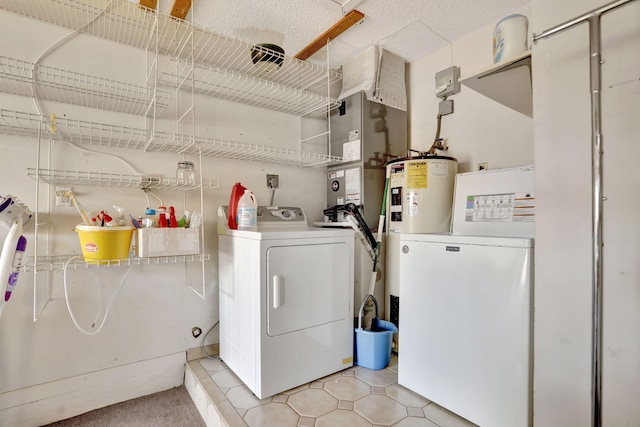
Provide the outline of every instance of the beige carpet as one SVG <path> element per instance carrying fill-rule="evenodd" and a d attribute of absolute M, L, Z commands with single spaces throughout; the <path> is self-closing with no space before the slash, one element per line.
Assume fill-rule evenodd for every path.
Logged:
<path fill-rule="evenodd" d="M 180 386 L 161 392 L 123 402 L 92 411 L 69 419 L 47 425 L 54 427 L 145 427 L 204 427 L 205 423 L 202 419 L 184 386 Z"/>

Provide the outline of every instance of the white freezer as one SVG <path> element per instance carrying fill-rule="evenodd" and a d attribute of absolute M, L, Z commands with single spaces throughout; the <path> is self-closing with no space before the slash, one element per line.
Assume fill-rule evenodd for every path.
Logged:
<path fill-rule="evenodd" d="M 526 427 L 532 424 L 532 325 L 533 239 L 522 238 L 462 236 L 426 234 L 402 234 L 400 240 L 402 251 L 400 259 L 400 287 L 401 303 L 399 332 L 403 347 L 398 360 L 398 383 L 408 388 L 480 426 L 497 427 Z"/>

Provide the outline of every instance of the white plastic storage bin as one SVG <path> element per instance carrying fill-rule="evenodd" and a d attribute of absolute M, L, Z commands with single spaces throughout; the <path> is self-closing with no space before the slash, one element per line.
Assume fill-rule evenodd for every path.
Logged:
<path fill-rule="evenodd" d="M 200 228 L 140 228 L 136 230 L 135 245 L 135 252 L 137 257 L 151 257 L 170 256 L 200 254 Z"/>

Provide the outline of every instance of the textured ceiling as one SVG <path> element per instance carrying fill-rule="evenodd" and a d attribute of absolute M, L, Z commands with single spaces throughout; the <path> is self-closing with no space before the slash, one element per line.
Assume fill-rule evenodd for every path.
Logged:
<path fill-rule="evenodd" d="M 530 4 L 530 0 L 304 0 L 193 0 L 193 7 L 187 19 L 202 27 L 253 43 L 274 43 L 283 47 L 287 55 L 294 56 L 317 37 L 341 19 L 353 6 L 365 14 L 365 18 L 333 41 L 329 47 L 330 67 L 337 67 L 372 45 L 378 45 L 401 56 L 408 62 L 413 62 L 484 26 L 496 24 L 502 17 L 523 11 Z M 327 65 L 327 50 L 323 49 L 307 60 L 315 63 Z M 160 0 L 160 11 L 168 13 L 173 0 Z"/>

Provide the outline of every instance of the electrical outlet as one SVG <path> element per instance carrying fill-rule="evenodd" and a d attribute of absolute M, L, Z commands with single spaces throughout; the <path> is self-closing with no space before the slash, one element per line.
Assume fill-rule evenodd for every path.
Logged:
<path fill-rule="evenodd" d="M 266 175 L 267 183 L 267 188 L 271 189 L 275 189 L 279 188 L 279 175 L 268 174 Z"/>
<path fill-rule="evenodd" d="M 486 162 L 479 162 L 481 163 L 477 163 L 477 170 L 479 171 L 483 171 L 488 169 L 488 163 Z"/>
<path fill-rule="evenodd" d="M 56 207 L 71 207 L 72 205 L 71 199 L 69 193 L 72 190 L 71 187 L 65 187 L 57 186 L 56 189 Z"/>

